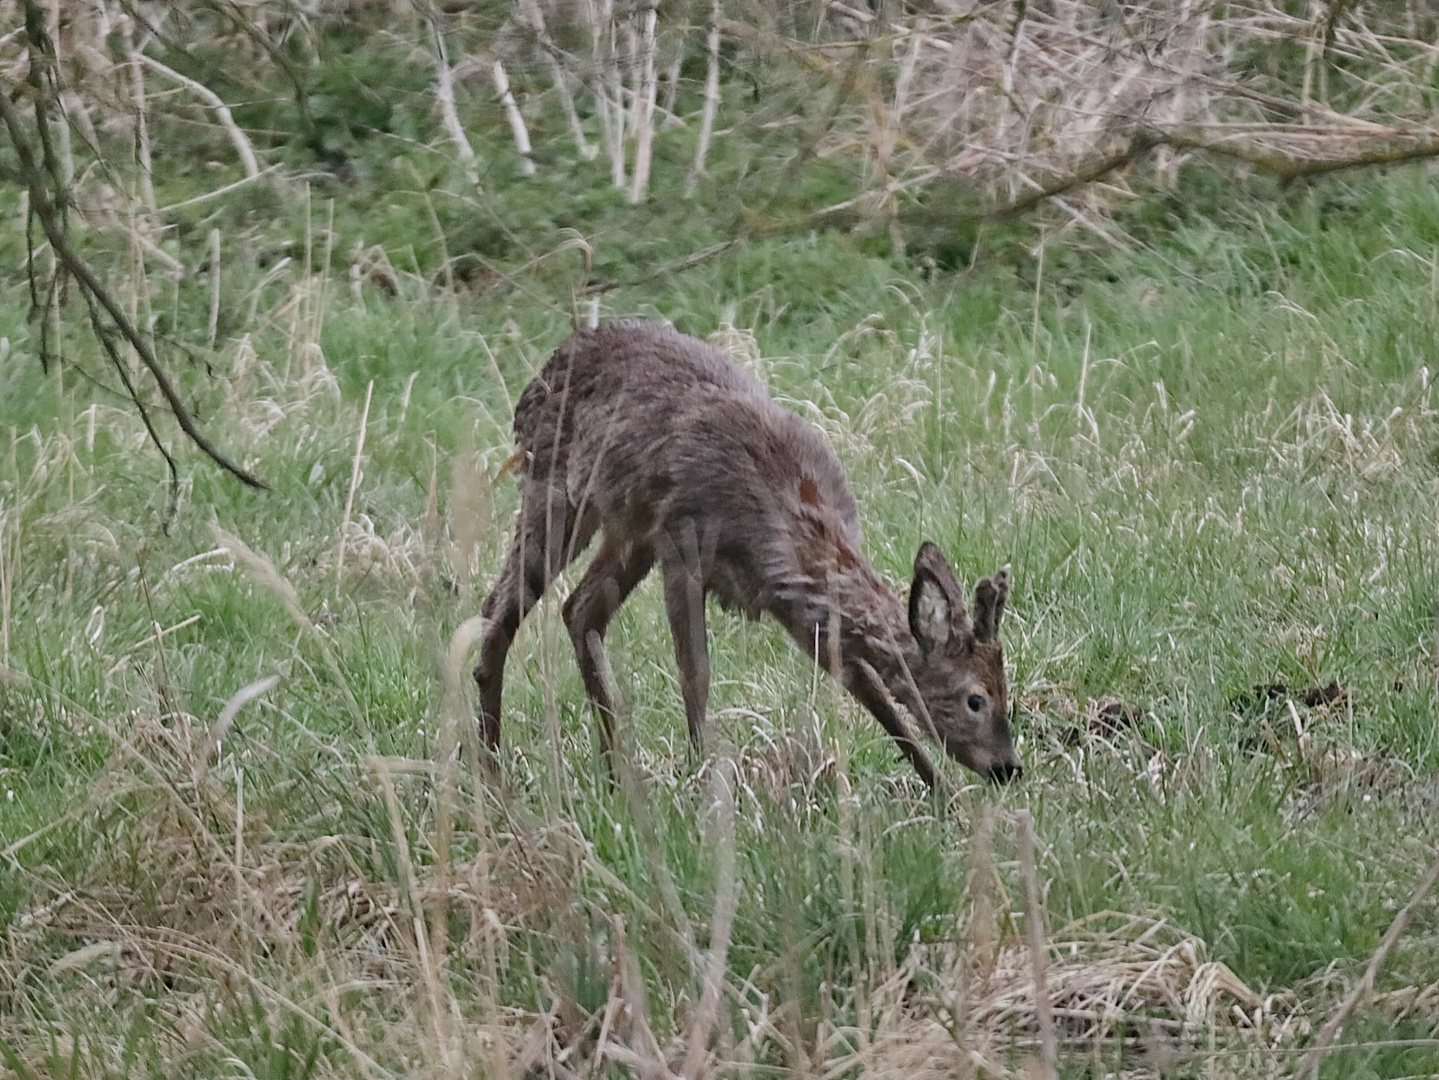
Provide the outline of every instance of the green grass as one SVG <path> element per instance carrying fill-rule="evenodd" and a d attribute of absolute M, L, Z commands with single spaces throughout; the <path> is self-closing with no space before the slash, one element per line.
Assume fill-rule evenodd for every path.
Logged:
<path fill-rule="evenodd" d="M 1108 911 L 1162 920 L 1266 999 L 1261 1039 L 1236 1027 L 1222 997 L 1212 1037 L 1244 1054 L 1204 1059 L 1211 1029 L 1181 1032 L 1177 1074 L 1269 1075 L 1317 1030 L 1433 857 L 1439 803 L 1435 492 L 1439 488 L 1439 431 L 1426 368 L 1439 337 L 1432 258 L 1439 242 L 1439 194 L 1422 168 L 1321 184 L 1285 198 L 1145 231 L 1147 246 L 1134 254 L 1019 256 L 927 278 L 860 242 L 832 233 L 757 241 L 679 273 L 605 295 L 607 316 L 648 315 L 704 336 L 727 324 L 753 332 L 774 391 L 824 430 L 850 472 L 869 554 L 898 585 L 916 548 L 935 538 L 966 580 L 1012 563 L 1015 589 L 1005 634 L 1024 782 L 1001 793 L 973 786 L 939 817 L 878 726 L 813 673 L 775 627 L 711 616 L 712 708 L 707 765 L 686 762 L 682 710 L 658 588 L 647 582 L 623 611 L 611 636 L 633 801 L 607 783 L 597 764 L 592 726 L 562 627 L 557 592 L 528 623 L 510 655 L 504 798 L 463 773 L 437 1022 L 412 917 L 434 907 L 437 788 L 428 765 L 445 722 L 441 655 L 498 570 L 516 493 L 451 486 L 467 451 L 495 475 L 509 453 L 508 403 L 567 331 L 567 278 L 542 271 L 499 292 L 443 296 L 427 278 L 349 291 L 344 256 L 362 236 L 407 268 L 399 233 L 424 217 L 413 190 L 337 199 L 334 265 L 290 266 L 261 286 L 271 243 L 303 244 L 303 209 L 229 233 L 242 198 L 189 225 L 201 238 L 214 221 L 230 235 L 221 348 L 182 375 L 208 429 L 273 486 L 249 492 L 183 449 L 186 485 L 177 517 L 165 527 L 164 467 L 112 392 L 85 328 L 66 322 L 65 362 L 48 377 L 40 368 L 22 286 L 11 278 L 3 296 L 10 353 L 0 362 L 0 562 L 9 583 L 8 653 L 0 670 L 0 849 L 47 828 L 0 863 L 0 1043 L 16 1076 L 357 1075 L 365 1054 L 395 1073 L 442 1070 L 446 1037 L 479 1075 L 496 1039 L 517 1062 L 541 1015 L 553 1015 L 553 1046 L 590 1054 L 608 1003 L 629 995 L 613 1032 L 638 1050 L 637 993 L 661 1048 L 682 1053 L 702 983 L 689 949 L 703 953 L 721 880 L 713 809 L 717 761 L 736 761 L 734 928 L 726 965 L 719 1052 L 777 1067 L 860 1058 L 884 1033 L 951 1007 L 958 972 L 981 950 L 973 903 L 990 896 L 1003 946 L 1021 951 L 1024 932 L 1012 814 L 1034 814 L 1050 930 Z M 1325 1076 L 1417 1076 L 1438 1069 L 1439 910 L 1431 897 L 1380 976 L 1379 994 L 1430 986 L 1427 1005 L 1398 1020 L 1394 995 L 1364 1012 L 1344 1041 L 1430 1040 L 1428 1045 L 1347 1049 L 1326 1063 Z M 615 267 L 629 270 L 703 244 L 725 207 L 707 207 L 693 231 L 673 232 L 681 211 L 635 212 L 597 202 L 578 211 L 632 230 Z M 279 597 L 218 551 L 213 522 L 271 559 L 319 630 L 299 626 Z M 239 712 L 203 777 L 194 758 L 228 698 L 271 674 L 279 686 Z M 1112 695 L 1145 712 L 1136 730 L 1107 741 L 1082 733 L 1090 702 Z M 367 387 L 374 383 L 342 578 L 334 564 Z M 966 891 L 979 819 L 996 814 L 995 881 Z M 1254 686 L 1342 685 L 1340 704 L 1255 702 Z M 187 278 L 172 298 L 180 331 L 204 325 L 205 282 Z M 1081 1076 L 1098 1053 L 1067 1024 L 1066 1070 Z M 910 965 L 918 997 L 886 1012 L 886 983 Z M 465 529 L 482 524 L 474 567 L 455 554 Z M 1144 1069 L 1111 1038 L 1101 1048 L 1116 1068 Z M 312 315 L 292 332 L 284 304 L 300 296 Z M 548 194 L 504 191 L 537 215 Z M 995 1066 L 1023 1067 L 1024 1050 L 996 1051 Z M 564 223 L 521 217 L 527 237 Z"/>

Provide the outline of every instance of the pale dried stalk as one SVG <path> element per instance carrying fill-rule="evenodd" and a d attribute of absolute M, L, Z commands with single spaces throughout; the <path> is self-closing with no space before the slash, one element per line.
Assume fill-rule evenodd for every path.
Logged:
<path fill-rule="evenodd" d="M 330 269 L 335 237 L 334 222 L 334 198 L 327 199 L 327 218 L 322 268 L 311 311 L 311 327 L 308 338 L 319 352 L 328 304 L 328 296 L 331 278 Z"/>
<path fill-rule="evenodd" d="M 212 525 L 212 530 L 219 547 L 224 549 L 251 580 L 274 594 L 280 599 L 288 614 L 303 631 L 317 639 L 323 639 L 322 633 L 306 612 L 293 585 L 281 575 L 268 557 L 251 549 L 239 538 L 216 525 Z"/>
<path fill-rule="evenodd" d="M 716 1024 L 720 997 L 727 965 L 727 952 L 736 909 L 734 814 L 734 791 L 737 781 L 733 760 L 723 757 L 714 764 L 710 790 L 713 819 L 710 837 L 716 860 L 716 891 L 711 926 L 710 944 L 700 1001 L 691 1027 L 689 1048 L 680 1071 L 685 1080 L 701 1080 L 706 1071 L 708 1045 Z"/>
<path fill-rule="evenodd" d="M 996 966 L 999 948 L 992 891 L 994 871 L 992 861 L 995 819 L 993 805 L 985 803 L 972 839 L 966 890 L 971 906 L 969 925 L 969 952 L 975 974 L 981 983 L 987 983 Z"/>
<path fill-rule="evenodd" d="M 438 800 L 435 831 L 436 898 L 431 918 L 431 941 L 436 955 L 442 959 L 446 956 L 448 945 L 448 902 L 451 883 L 451 852 L 454 806 L 457 796 L 455 775 L 461 728 L 473 724 L 473 714 L 466 704 L 465 687 L 468 681 L 464 672 L 465 658 L 471 645 L 483 628 L 483 617 L 475 616 L 462 623 L 452 636 L 444 667 L 444 706 L 437 748 L 437 790 Z"/>
<path fill-rule="evenodd" d="M 440 965 L 442 961 L 430 948 L 429 936 L 424 920 L 419 887 L 411 858 L 409 844 L 389 768 L 383 759 L 372 757 L 368 764 L 381 783 L 390 820 L 399 868 L 403 880 L 400 884 L 408 894 L 412 913 L 412 924 L 418 956 L 418 962 L 424 981 L 431 1022 L 439 1063 L 452 1075 L 459 1076 L 458 1063 L 453 1061 L 455 1046 L 448 1030 L 449 1011 L 443 1001 Z"/>
<path fill-rule="evenodd" d="M 1031 958 L 1035 1010 L 1044 1065 L 1050 1078 L 1057 1076 L 1057 1038 L 1052 1008 L 1046 981 L 1045 935 L 1042 906 L 1035 861 L 1032 818 L 1027 810 L 1020 810 L 1016 816 L 1019 864 L 1025 890 L 1025 913 Z"/>
<path fill-rule="evenodd" d="M 317 646 L 328 669 L 338 685 L 370 751 L 374 753 L 374 743 L 367 716 L 356 698 L 327 638 L 307 614 L 293 585 L 281 575 L 267 556 L 251 549 L 238 537 L 227 532 L 217 524 L 212 524 L 212 531 L 219 546 L 228 552 L 236 564 L 254 583 L 271 592 L 279 599 L 296 624 Z"/>
<path fill-rule="evenodd" d="M 131 76 L 133 101 L 136 112 L 136 141 L 138 161 L 140 169 L 140 187 L 142 200 L 147 210 L 153 215 L 156 211 L 157 206 L 153 184 L 151 150 L 148 130 L 147 107 L 143 71 L 142 54 L 134 47 L 132 24 L 127 18 L 123 35 Z"/>
<path fill-rule="evenodd" d="M 68 90 L 61 94 L 61 105 L 67 121 L 73 121 L 78 126 L 80 134 L 90 152 L 97 157 L 101 155 L 99 135 L 84 98 L 74 91 Z M 69 171 L 66 176 L 67 183 L 73 179 L 73 160 L 68 165 Z M 62 131 L 70 125 L 67 124 L 58 125 Z M 68 132 L 64 137 L 68 146 L 69 139 Z"/>
<path fill-rule="evenodd" d="M 12 600 L 13 560 L 7 557 L 7 539 L 9 516 L 3 505 L 0 505 L 0 665 L 8 665 Z M 18 543 L 15 548 L 18 555 Z"/>
<path fill-rule="evenodd" d="M 249 910 L 249 894 L 243 870 L 244 860 L 244 771 L 236 761 L 235 768 L 235 782 L 236 786 L 234 840 L 233 847 L 233 867 L 239 920 L 242 925 L 247 925 L 252 921 Z"/>
<path fill-rule="evenodd" d="M 481 191 L 477 158 L 459 119 L 455 103 L 453 71 L 449 62 L 439 14 L 428 2 L 424 8 L 424 16 L 429 27 L 437 76 L 435 94 L 440 107 L 442 123 L 454 146 L 467 179 L 477 192 Z"/>
<path fill-rule="evenodd" d="M 67 186 L 73 182 L 75 175 L 74 159 L 68 120 L 67 98 L 72 97 L 61 90 L 59 97 L 59 104 L 64 118 L 54 129 L 57 135 L 56 148 L 60 160 L 62 179 Z M 60 7 L 59 0 L 53 0 L 50 10 L 46 14 L 46 30 L 56 54 L 55 58 L 58 66 L 60 60 L 61 37 L 60 32 Z"/>
<path fill-rule="evenodd" d="M 686 195 L 692 194 L 700 178 L 706 176 L 706 160 L 720 98 L 719 72 L 720 26 L 722 19 L 722 0 L 713 0 L 707 43 L 708 62 L 701 124 L 696 147 L 696 155 L 687 179 Z"/>
<path fill-rule="evenodd" d="M 218 753 L 222 741 L 240 710 L 244 705 L 266 693 L 280 682 L 279 675 L 272 675 L 252 682 L 239 690 L 228 700 L 208 733 L 200 754 L 192 763 L 192 776 L 197 785 L 206 776 L 210 758 Z M 239 864 L 238 853 L 235 860 Z M 239 842 L 237 838 L 237 852 Z"/>
<path fill-rule="evenodd" d="M 127 217 L 126 226 L 130 243 L 130 261 L 128 311 L 131 326 L 153 328 L 154 324 L 148 317 L 150 311 L 148 278 L 144 258 L 144 239 L 138 219 L 138 208 L 134 198 L 127 201 L 126 211 Z M 132 382 L 138 379 L 141 362 L 138 346 L 133 342 L 126 356 Z M 153 330 L 149 330 L 147 343 L 153 351 Z M 143 306 L 147 317 L 144 321 L 139 317 Z M 146 185 L 142 168 L 142 190 Z"/>
<path fill-rule="evenodd" d="M 210 254 L 210 264 L 209 269 L 211 289 L 210 306 L 207 325 L 207 347 L 213 350 L 216 341 L 220 302 L 221 270 L 221 234 L 219 228 L 212 228 L 209 238 Z"/>
<path fill-rule="evenodd" d="M 368 416 L 370 409 L 374 380 L 370 380 L 367 390 L 352 468 L 352 473 L 340 532 L 336 562 L 336 585 L 338 590 L 341 583 L 346 548 L 347 534 L 353 508 L 354 497 L 360 480 L 363 451 L 366 438 Z"/>
<path fill-rule="evenodd" d="M 463 431 L 451 463 L 452 474 L 447 509 L 451 546 L 449 553 L 450 572 L 460 588 L 461 600 L 468 600 L 473 589 L 481 549 L 490 525 L 490 508 L 493 492 L 492 481 L 483 468 L 475 449 L 473 429 L 468 428 Z"/>
<path fill-rule="evenodd" d="M 219 123 L 223 127 L 235 148 L 246 174 L 247 179 L 255 179 L 259 177 L 261 169 L 257 156 L 247 136 L 235 121 L 229 107 L 217 94 L 201 83 L 177 72 L 151 57 L 142 53 L 136 57 L 157 73 L 187 88 L 202 100 L 213 110 Z"/>
<path fill-rule="evenodd" d="M 639 204 L 646 199 L 651 166 L 656 95 L 655 36 L 657 13 L 654 5 L 645 10 L 640 52 L 639 93 L 635 104 L 637 139 L 635 161 L 629 198 L 630 204 Z"/>
<path fill-rule="evenodd" d="M 637 963 L 628 949 L 622 916 L 613 917 L 612 945 L 617 976 L 615 981 L 633 1029 L 631 1040 L 634 1050 L 609 1042 L 596 1047 L 596 1060 L 606 1057 L 635 1069 L 641 1080 L 669 1080 L 673 1077 L 650 1024 L 644 985 Z"/>

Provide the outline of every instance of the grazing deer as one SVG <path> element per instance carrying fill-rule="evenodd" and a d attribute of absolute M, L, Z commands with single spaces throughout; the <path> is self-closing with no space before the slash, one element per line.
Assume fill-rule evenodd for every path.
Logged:
<path fill-rule="evenodd" d="M 513 542 L 500 578 L 486 601 L 478 667 L 481 734 L 492 755 L 499 747 L 503 668 L 518 625 L 558 573 L 601 532 L 599 549 L 562 609 L 586 690 L 598 713 L 602 750 L 608 762 L 614 747 L 614 711 L 602 642 L 611 617 L 658 561 L 691 741 L 699 749 L 710 686 L 704 604 L 707 595 L 753 619 L 767 612 L 875 716 L 931 788 L 937 783 L 934 767 L 898 712 L 896 701 L 912 714 L 920 731 L 962 764 L 994 781 L 1005 782 L 1022 772 L 1007 723 L 1007 688 L 998 631 L 1009 589 L 1006 569 L 977 582 L 971 621 L 961 588 L 938 546 L 926 541 L 917 552 L 907 610 L 862 554 L 856 506 L 838 462 L 810 426 L 771 400 L 762 386 L 719 349 L 657 325 L 618 325 L 576 334 L 560 347 L 519 398 L 513 425 L 525 473 Z"/>

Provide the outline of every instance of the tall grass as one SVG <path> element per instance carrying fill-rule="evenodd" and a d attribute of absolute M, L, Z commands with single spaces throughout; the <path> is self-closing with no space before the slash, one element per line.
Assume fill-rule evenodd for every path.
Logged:
<path fill-rule="evenodd" d="M 1050 250 L 1043 272 L 1024 256 L 929 281 L 838 236 L 755 242 L 698 267 L 605 297 L 606 314 L 666 316 L 691 333 L 752 334 L 773 393 L 822 429 L 852 476 L 871 557 L 899 583 L 921 539 L 938 540 L 967 579 L 1008 560 L 1016 583 L 1005 638 L 1026 780 L 1002 793 L 973 785 L 939 815 L 880 728 L 814 673 L 774 627 L 713 619 L 711 754 L 690 762 L 657 586 L 642 586 L 611 632 L 628 782 L 609 785 L 558 612 L 563 582 L 523 629 L 510 660 L 502 783 L 470 771 L 463 643 L 506 544 L 510 402 L 567 329 L 561 288 L 540 279 L 499 299 L 465 300 L 419 278 L 374 283 L 375 254 L 311 222 L 313 249 L 358 250 L 353 290 L 342 266 L 227 264 L 214 376 L 188 375 L 211 431 L 275 488 L 255 494 L 195 465 L 176 522 L 163 532 L 164 471 L 132 415 L 94 387 L 86 345 L 44 376 L 18 286 L 6 286 L 10 352 L 0 364 L 0 576 L 6 629 L 0 679 L 0 1051 L 15 1076 L 389 1075 L 1024 1074 L 1040 1056 L 1015 814 L 1031 814 L 1060 1070 L 1066 1075 L 1279 1075 L 1351 984 L 1430 861 L 1436 840 L 1436 412 L 1431 400 L 1439 198 L 1424 171 L 1317 187 L 1249 220 L 1173 222 L 1142 251 L 1081 259 Z M 1325 1062 L 1325 1075 L 1413 1075 L 1439 1069 L 1439 916 L 1431 898 L 1384 967 L 1369 1006 Z M 1311 708 L 1295 695 L 1334 680 L 1343 695 Z M 210 311 L 207 277 L 176 301 Z"/>

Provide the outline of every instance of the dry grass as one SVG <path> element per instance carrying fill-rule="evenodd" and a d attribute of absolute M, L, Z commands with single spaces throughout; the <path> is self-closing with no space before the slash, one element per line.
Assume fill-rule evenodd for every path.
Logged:
<path fill-rule="evenodd" d="M 834 130 L 822 152 L 862 152 L 872 163 L 873 193 L 858 206 L 880 216 L 893 216 L 906 199 L 940 179 L 964 178 L 989 195 L 997 214 L 1026 209 L 1049 197 L 1068 223 L 1124 247 L 1126 240 L 1103 223 L 1106 208 L 1133 195 L 1131 183 L 1143 173 L 1171 186 L 1184 159 L 1199 151 L 1284 178 L 1439 154 L 1439 141 L 1425 93 L 1439 56 L 1428 28 L 1432 14 L 1414 2 L 1352 14 L 1341 6 L 1312 5 L 1306 17 L 1258 3 L 1094 3 L 1089 0 L 1060 0 L 1049 4 L 949 6 L 884 22 L 852 6 L 832 2 L 811 41 L 775 41 L 744 21 L 727 23 L 727 30 L 753 49 L 784 54 L 835 82 L 851 81 L 866 110 L 855 127 Z M 850 58 L 862 49 L 865 64 L 857 71 Z M 1135 164 L 1157 148 L 1150 166 Z"/>
<path fill-rule="evenodd" d="M 1284 995 L 1261 1000 L 1220 962 L 1206 961 L 1204 943 L 1155 920 L 1103 913 L 1057 931 L 1047 950 L 1047 987 L 1062 1043 L 1111 1062 L 1117 1053 L 1125 1058 L 1124 1076 L 1161 1075 L 1180 1060 L 1201 1060 L 1217 1045 L 1248 1052 L 1239 1072 L 1218 1075 L 1278 1074 L 1284 1058 L 1270 1058 L 1266 1069 L 1254 1069 L 1267 1050 L 1291 1046 L 1309 1027 Z M 977 970 L 972 946 L 917 954 L 876 992 L 873 1001 L 877 1024 L 850 1054 L 833 1057 L 825 1074 L 840 1076 L 857 1067 L 864 1075 L 893 1076 L 1030 1075 L 1041 1049 L 1029 947 L 1016 942 L 1000 947 L 992 970 Z"/>

